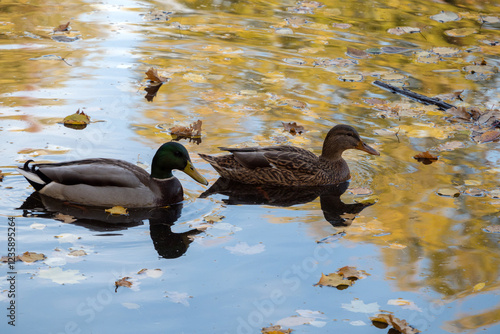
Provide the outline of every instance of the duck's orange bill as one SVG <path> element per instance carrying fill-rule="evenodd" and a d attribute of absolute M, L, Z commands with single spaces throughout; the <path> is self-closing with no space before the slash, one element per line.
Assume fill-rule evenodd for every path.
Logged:
<path fill-rule="evenodd" d="M 356 149 L 366 152 L 373 155 L 380 155 L 380 153 L 371 147 L 364 143 L 365 142 L 360 141 L 356 147 Z"/>

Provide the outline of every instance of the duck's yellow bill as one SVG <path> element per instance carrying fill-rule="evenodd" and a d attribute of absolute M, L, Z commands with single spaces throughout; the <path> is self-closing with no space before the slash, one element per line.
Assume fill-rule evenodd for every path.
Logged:
<path fill-rule="evenodd" d="M 192 161 L 187 161 L 187 164 L 183 171 L 188 175 L 198 182 L 204 185 L 208 185 L 208 181 L 197 171 L 191 162 Z"/>

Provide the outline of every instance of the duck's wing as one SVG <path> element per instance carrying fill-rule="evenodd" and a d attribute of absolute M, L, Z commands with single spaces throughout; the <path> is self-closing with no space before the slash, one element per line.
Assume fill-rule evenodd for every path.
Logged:
<path fill-rule="evenodd" d="M 55 182 L 64 185 L 70 185 L 83 184 L 91 186 L 100 187 L 110 186 L 121 187 L 135 188 L 147 182 L 149 175 L 146 171 L 139 167 L 124 161 L 112 159 L 88 159 L 68 162 L 49 164 L 35 164 L 29 167 L 29 161 L 19 170 L 35 187 L 38 191 L 45 185 L 51 182 Z"/>
<path fill-rule="evenodd" d="M 235 148 L 221 148 L 222 150 L 226 150 L 232 153 L 236 161 L 247 168 L 251 169 L 267 167 L 271 168 L 284 169 L 309 174 L 315 174 L 317 171 L 318 157 L 313 153 L 304 149 L 292 146 L 277 146 L 273 147 L 265 147 Z"/>

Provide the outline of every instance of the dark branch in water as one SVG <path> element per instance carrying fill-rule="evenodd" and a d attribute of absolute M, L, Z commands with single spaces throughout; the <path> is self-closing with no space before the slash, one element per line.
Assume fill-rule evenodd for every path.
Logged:
<path fill-rule="evenodd" d="M 428 105 L 435 105 L 441 110 L 446 110 L 450 109 L 454 107 L 454 105 L 445 102 L 439 99 L 435 98 L 431 98 L 421 94 L 417 93 L 411 91 L 406 89 L 402 89 L 391 85 L 377 80 L 373 82 L 374 85 L 391 92 L 397 94 L 402 95 L 423 104 Z"/>

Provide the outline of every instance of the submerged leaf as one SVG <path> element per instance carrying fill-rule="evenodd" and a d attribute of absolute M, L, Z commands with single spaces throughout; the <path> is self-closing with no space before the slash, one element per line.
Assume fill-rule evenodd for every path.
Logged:
<path fill-rule="evenodd" d="M 175 126 L 169 129 L 171 133 L 172 136 L 185 137 L 199 137 L 201 136 L 202 126 L 202 122 L 201 120 L 197 120 L 197 121 L 193 123 L 187 127 L 183 126 Z"/>
<path fill-rule="evenodd" d="M 303 126 L 299 125 L 295 122 L 290 122 L 288 123 L 282 122 L 283 126 L 285 131 L 289 132 L 293 135 L 300 134 L 304 132 L 305 132 L 305 130 Z"/>
<path fill-rule="evenodd" d="M 413 158 L 417 160 L 419 162 L 421 162 L 426 165 L 438 160 L 438 157 L 431 154 L 427 151 L 425 151 L 414 156 Z"/>
<path fill-rule="evenodd" d="M 417 33 L 421 31 L 421 29 L 416 27 L 402 26 L 399 27 L 391 28 L 387 30 L 388 33 L 396 35 L 401 35 L 409 33 Z"/>
<path fill-rule="evenodd" d="M 464 37 L 477 33 L 477 30 L 473 28 L 460 28 L 456 29 L 446 30 L 444 33 L 447 35 L 451 37 Z"/>
<path fill-rule="evenodd" d="M 442 11 L 441 13 L 431 16 L 430 18 L 436 21 L 443 23 L 445 22 L 456 21 L 460 20 L 460 16 L 457 14 L 453 12 L 449 11 Z"/>
<path fill-rule="evenodd" d="M 347 50 L 346 55 L 347 55 L 354 58 L 370 58 L 371 56 L 371 55 L 364 51 L 356 48 L 350 47 L 348 47 Z"/>

